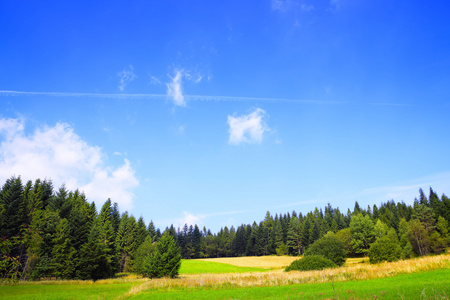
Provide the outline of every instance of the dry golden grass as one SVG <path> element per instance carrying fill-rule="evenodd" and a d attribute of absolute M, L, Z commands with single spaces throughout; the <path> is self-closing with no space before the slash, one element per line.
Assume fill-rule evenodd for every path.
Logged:
<path fill-rule="evenodd" d="M 289 265 L 295 260 L 296 260 L 302 257 L 284 256 L 258 256 L 260 257 L 252 256 L 247 257 L 235 257 L 221 258 L 217 258 L 197 259 L 203 261 L 215 262 L 224 263 L 236 266 L 243 267 L 250 267 L 266 269 L 279 269 L 284 268 Z"/>
<path fill-rule="evenodd" d="M 206 274 L 184 275 L 177 279 L 170 279 L 166 278 L 149 280 L 140 285 L 135 286 L 126 294 L 119 298 L 122 299 L 135 295 L 148 289 L 152 289 L 156 290 L 161 289 L 168 290 L 176 288 L 188 289 L 201 288 L 241 287 L 260 286 L 273 286 L 308 283 L 314 283 L 336 281 L 345 281 L 371 279 L 387 277 L 398 275 L 446 268 L 450 268 L 450 253 L 445 255 L 424 257 L 408 260 L 403 260 L 391 263 L 383 263 L 374 265 L 367 263 L 358 263 L 354 260 L 340 268 L 331 269 L 327 269 L 319 271 L 305 271 L 301 272 L 297 271 L 285 272 L 282 269 L 263 272 L 217 274 Z M 257 267 L 261 267 L 262 263 Z"/>

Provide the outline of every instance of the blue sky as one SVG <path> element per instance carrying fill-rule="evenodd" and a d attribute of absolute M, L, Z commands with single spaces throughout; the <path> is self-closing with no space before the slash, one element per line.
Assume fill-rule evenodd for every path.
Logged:
<path fill-rule="evenodd" d="M 439 194 L 450 193 L 449 121 L 450 103 L 450 6 L 443 1 L 424 4 L 417 1 L 358 1 L 350 0 L 308 1 L 99 1 L 94 4 L 86 1 L 2 2 L 0 8 L 0 177 L 2 182 L 12 175 L 21 175 L 23 179 L 50 178 L 57 189 L 64 182 L 69 189 L 79 188 L 99 207 L 108 197 L 119 204 L 121 210 L 152 220 L 162 229 L 171 224 L 196 223 L 216 231 L 221 227 L 261 220 L 268 209 L 272 214 L 290 211 L 306 212 L 329 203 L 345 212 L 356 201 L 364 207 L 393 199 L 411 204 L 420 186 L 427 190 L 431 185 Z"/>

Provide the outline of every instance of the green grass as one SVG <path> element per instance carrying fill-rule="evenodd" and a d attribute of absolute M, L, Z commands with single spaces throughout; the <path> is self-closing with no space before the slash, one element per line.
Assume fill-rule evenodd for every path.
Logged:
<path fill-rule="evenodd" d="M 179 274 L 192 274 L 215 273 L 215 274 L 222 273 L 235 273 L 256 272 L 261 272 L 268 271 L 267 269 L 247 267 L 241 267 L 223 263 L 205 261 L 193 260 L 182 260 L 181 268 L 180 269 Z"/>
<path fill-rule="evenodd" d="M 342 299 L 450 299 L 450 269 L 442 269 L 440 270 L 411 274 L 379 279 L 360 281 L 309 284 L 267 287 L 240 288 L 223 286 L 218 289 L 185 289 L 166 291 L 168 290 L 148 291 L 131 299 L 243 299 L 324 299 L 338 297 Z"/>
<path fill-rule="evenodd" d="M 61 299 L 113 299 L 120 295 L 125 293 L 130 290 L 133 285 L 137 283 L 113 284 L 95 284 L 50 284 L 40 285 L 36 284 L 30 285 L 4 286 L 0 286 L 0 299 Z"/>

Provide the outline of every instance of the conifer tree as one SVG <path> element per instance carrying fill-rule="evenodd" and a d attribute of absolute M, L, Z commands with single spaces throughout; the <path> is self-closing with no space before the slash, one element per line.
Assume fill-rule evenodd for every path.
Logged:
<path fill-rule="evenodd" d="M 81 279 L 91 279 L 96 280 L 110 277 L 112 274 L 112 269 L 107 257 L 107 248 L 101 240 L 101 235 L 100 224 L 95 221 L 91 228 L 90 232 L 88 236 L 88 242 L 83 245 L 80 250 L 80 256 L 77 267 L 76 276 Z"/>
<path fill-rule="evenodd" d="M 136 238 L 136 243 L 135 248 L 137 249 L 145 240 L 145 239 L 148 235 L 147 229 L 144 220 L 142 216 L 138 219 L 137 225 Z"/>
<path fill-rule="evenodd" d="M 302 225 L 298 219 L 299 218 L 293 217 L 290 220 L 287 239 L 287 246 L 291 254 L 299 255 L 302 254 Z"/>
<path fill-rule="evenodd" d="M 145 275 L 151 278 L 158 278 L 168 276 L 171 278 L 178 276 L 179 269 L 181 265 L 181 257 L 180 250 L 177 245 L 173 237 L 167 232 L 165 232 L 156 245 L 156 249 L 153 254 L 149 257 L 145 266 Z"/>
<path fill-rule="evenodd" d="M 61 219 L 56 228 L 56 231 L 53 238 L 53 245 L 54 245 L 52 250 L 51 261 L 53 269 L 53 274 L 58 278 L 65 279 L 69 279 L 74 276 L 75 268 L 75 261 L 74 261 L 76 252 L 75 248 L 71 245 L 70 236 L 70 227 L 69 222 L 65 219 Z"/>
<path fill-rule="evenodd" d="M 148 233 L 154 243 L 156 240 L 156 231 L 153 221 L 151 220 L 148 226 Z"/>
<path fill-rule="evenodd" d="M 6 181 L 0 193 L 0 236 L 8 238 L 10 237 L 17 236 L 20 232 L 21 227 L 26 224 L 27 217 L 26 206 L 23 196 L 23 186 L 20 177 L 12 177 Z"/>
<path fill-rule="evenodd" d="M 303 225 L 301 239 L 303 249 L 306 249 L 310 244 L 310 238 L 311 222 L 309 218 L 307 217 L 304 222 Z"/>

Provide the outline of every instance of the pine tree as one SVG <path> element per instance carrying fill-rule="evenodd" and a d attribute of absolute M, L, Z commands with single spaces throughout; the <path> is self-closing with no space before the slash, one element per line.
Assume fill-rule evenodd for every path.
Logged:
<path fill-rule="evenodd" d="M 311 244 L 310 238 L 311 222 L 309 218 L 306 218 L 304 222 L 302 230 L 301 241 L 304 250 L 305 249 Z"/>
<path fill-rule="evenodd" d="M 320 232 L 319 225 L 319 221 L 315 221 L 313 226 L 311 230 L 310 240 L 310 244 L 314 243 L 314 242 L 320 238 Z"/>
<path fill-rule="evenodd" d="M 115 244 L 115 235 L 114 230 L 112 224 L 112 206 L 111 201 L 109 198 L 104 204 L 98 217 L 97 221 L 100 232 L 100 241 L 104 247 L 107 263 L 110 265 L 111 271 L 112 274 L 116 271 L 117 263 Z"/>
<path fill-rule="evenodd" d="M 10 237 L 17 236 L 20 232 L 21 227 L 26 224 L 27 217 L 26 208 L 26 204 L 23 198 L 23 186 L 20 177 L 12 177 L 6 181 L 0 193 L 0 236 L 9 238 Z"/>
<path fill-rule="evenodd" d="M 298 219 L 299 218 L 293 217 L 290 220 L 287 239 L 287 246 L 289 250 L 289 252 L 293 254 L 298 255 L 302 254 L 302 225 Z"/>
<path fill-rule="evenodd" d="M 153 221 L 151 220 L 148 226 L 148 233 L 154 243 L 156 240 L 156 231 Z"/>
<path fill-rule="evenodd" d="M 157 243 L 155 252 L 149 256 L 145 266 L 145 275 L 151 278 L 158 278 L 168 276 L 171 278 L 178 276 L 179 269 L 181 265 L 181 257 L 180 250 L 177 245 L 174 239 L 170 234 L 166 232 Z"/>
<path fill-rule="evenodd" d="M 136 246 L 135 244 L 136 250 L 145 240 L 145 239 L 148 235 L 148 234 L 144 220 L 142 216 L 138 219 L 137 225 L 136 240 Z"/>
<path fill-rule="evenodd" d="M 194 250 L 194 257 L 196 258 L 200 258 L 201 256 L 201 240 L 202 236 L 200 232 L 199 228 L 196 224 L 193 231 L 192 240 L 192 242 Z"/>
<path fill-rule="evenodd" d="M 53 238 L 53 243 L 54 245 L 52 251 L 51 260 L 53 271 L 54 276 L 58 278 L 65 279 L 69 279 L 74 276 L 75 268 L 75 264 L 74 260 L 76 252 L 75 248 L 71 245 L 70 236 L 70 227 L 69 222 L 65 219 L 61 219 L 56 228 L 56 231 Z"/>
<path fill-rule="evenodd" d="M 80 250 L 80 260 L 79 258 L 76 274 L 78 278 L 83 279 L 91 279 L 96 280 L 110 277 L 112 274 L 111 266 L 108 260 L 107 255 L 107 248 L 101 240 L 101 234 L 100 225 L 98 222 L 94 222 L 88 236 L 88 242 L 83 245 Z"/>

